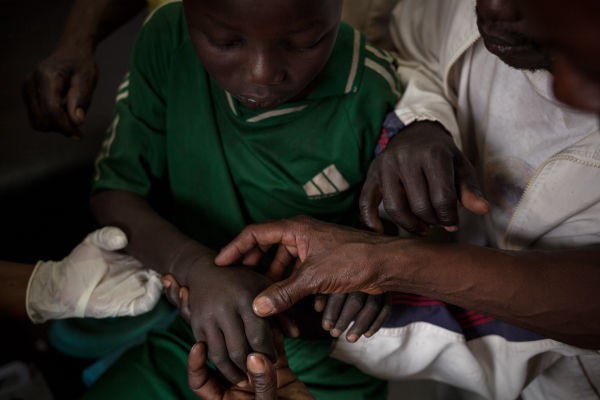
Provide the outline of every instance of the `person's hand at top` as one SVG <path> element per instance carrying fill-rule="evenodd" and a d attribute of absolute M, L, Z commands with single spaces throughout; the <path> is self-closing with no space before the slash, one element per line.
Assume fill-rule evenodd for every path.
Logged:
<path fill-rule="evenodd" d="M 296 217 L 291 219 L 251 225 L 245 228 L 235 239 L 222 249 L 215 259 L 215 264 L 223 266 L 241 261 L 246 266 L 256 266 L 263 255 L 272 245 L 279 245 L 270 268 L 274 271 L 281 271 L 297 257 L 296 268 L 289 278 L 275 283 L 256 297 L 253 303 L 254 312 L 261 316 L 273 315 L 286 310 L 303 298 L 311 294 L 344 293 L 359 291 L 370 294 L 382 294 L 390 289 L 386 286 L 387 276 L 376 261 L 380 248 L 374 246 L 395 241 L 395 238 L 318 221 L 308 217 Z"/>
<path fill-rule="evenodd" d="M 30 124 L 34 129 L 44 131 L 55 131 L 72 138 L 80 138 L 82 134 L 80 127 L 83 123 L 92 98 L 97 79 L 97 68 L 94 57 L 96 46 L 106 37 L 146 7 L 145 0 L 73 0 L 60 41 L 51 54 L 38 65 L 33 73 L 26 78 L 24 86 L 24 98 L 28 112 Z"/>
<path fill-rule="evenodd" d="M 258 353 L 249 354 L 246 361 L 249 383 L 243 386 L 231 386 L 227 388 L 222 387 L 215 375 L 214 371 L 206 366 L 206 345 L 200 341 L 192 347 L 188 357 L 188 383 L 191 390 L 200 398 L 204 400 L 309 400 L 314 399 L 303 383 L 299 381 L 297 377 L 289 367 L 283 346 L 283 340 L 279 332 L 274 334 L 278 357 L 274 364 L 266 355 Z"/>
<path fill-rule="evenodd" d="M 83 317 L 102 318 L 120 316 L 134 316 L 151 310 L 161 297 L 162 287 L 159 274 L 143 266 L 138 260 L 119 251 L 127 245 L 127 238 L 121 230 L 115 227 L 106 227 L 90 233 L 67 257 L 60 261 L 41 261 L 37 263 L 30 277 L 26 293 L 26 306 L 27 314 L 34 323 L 40 323 L 52 319 Z"/>
<path fill-rule="evenodd" d="M 471 212 L 482 215 L 488 212 L 490 204 L 482 197 L 472 165 L 455 144 L 451 136 L 440 123 L 427 121 L 415 122 L 404 128 L 394 112 L 388 114 L 384 123 L 384 131 L 399 132 L 387 142 L 385 138 L 380 140 L 378 150 L 382 152 L 372 161 L 359 201 L 362 221 L 370 228 L 378 232 L 383 232 L 383 226 L 378 210 L 381 203 L 392 222 L 410 232 L 422 235 L 426 233 L 430 226 L 440 225 L 449 231 L 456 231 L 458 227 L 458 203 Z"/>
<path fill-rule="evenodd" d="M 65 44 L 58 47 L 45 59 L 38 65 L 33 73 L 26 78 L 24 85 L 24 97 L 28 112 L 30 124 L 34 129 L 42 131 L 55 131 L 69 137 L 80 138 L 82 134 L 80 127 L 83 123 L 90 103 L 97 79 L 97 68 L 94 58 L 94 50 L 92 45 L 71 45 Z"/>

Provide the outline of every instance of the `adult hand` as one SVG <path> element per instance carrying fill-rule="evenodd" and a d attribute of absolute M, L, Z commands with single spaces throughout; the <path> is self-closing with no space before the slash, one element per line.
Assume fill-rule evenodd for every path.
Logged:
<path fill-rule="evenodd" d="M 132 257 L 117 251 L 127 246 L 127 237 L 120 229 L 113 227 L 106 227 L 90 233 L 64 260 L 58 262 L 50 261 L 38 262 L 29 280 L 26 297 L 27 314 L 34 323 L 40 323 L 50 319 L 81 317 L 103 318 L 118 316 L 134 316 L 151 310 L 160 298 L 162 290 L 159 274 L 143 267 L 139 261 Z"/>
<path fill-rule="evenodd" d="M 273 400 L 277 399 L 284 400 L 307 400 L 314 399 L 302 382 L 301 383 L 289 367 L 286 359 L 281 336 L 275 334 L 278 351 L 278 359 L 274 365 L 266 355 L 258 353 L 252 353 L 248 355 L 246 363 L 248 374 L 249 384 L 242 387 L 238 386 L 233 386 L 227 389 L 222 387 L 214 376 L 214 372 L 206 366 L 206 345 L 200 341 L 192 348 L 188 357 L 188 384 L 192 391 L 200 398 L 204 400 Z"/>
<path fill-rule="evenodd" d="M 215 264 L 225 266 L 242 260 L 243 264 L 250 266 L 256 266 L 263 254 L 273 245 L 279 245 L 271 266 L 274 271 L 282 270 L 296 258 L 298 259 L 295 270 L 289 278 L 275 283 L 257 297 L 252 304 L 257 315 L 266 316 L 275 314 L 287 309 L 307 295 L 322 293 L 347 293 L 359 291 L 371 294 L 381 294 L 386 292 L 386 276 L 377 260 L 378 253 L 375 245 L 391 242 L 397 239 L 373 233 L 321 222 L 307 217 L 296 217 L 291 219 L 247 226 L 231 243 L 222 249 L 215 259 Z"/>
<path fill-rule="evenodd" d="M 40 63 L 32 74 L 26 78 L 24 85 L 24 99 L 27 107 L 30 124 L 34 129 L 42 131 L 57 131 L 66 136 L 78 138 L 82 136 L 80 126 L 84 121 L 86 112 L 90 103 L 97 79 L 97 67 L 94 59 L 93 48 L 81 45 L 82 46 L 65 46 L 59 47 L 48 57 Z"/>
<path fill-rule="evenodd" d="M 381 201 L 386 212 L 393 222 L 412 233 L 425 234 L 430 226 L 441 225 L 448 231 L 458 230 L 458 200 L 467 209 L 476 214 L 486 214 L 489 209 L 489 204 L 482 196 L 476 178 L 474 169 L 468 160 L 456 146 L 447 131 L 437 122 L 422 121 L 413 123 L 402 129 L 400 133 L 391 139 L 384 151 L 371 163 L 359 202 L 363 222 L 372 229 L 378 232 L 383 232 L 383 225 L 379 216 L 378 209 Z"/>

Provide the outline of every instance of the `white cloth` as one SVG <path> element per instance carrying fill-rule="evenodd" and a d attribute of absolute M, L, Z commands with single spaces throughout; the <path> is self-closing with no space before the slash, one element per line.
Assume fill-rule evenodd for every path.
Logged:
<path fill-rule="evenodd" d="M 143 267 L 139 260 L 117 251 L 127 246 L 127 238 L 120 229 L 113 227 L 106 227 L 91 233 L 64 259 L 58 262 L 50 261 L 38 262 L 29 280 L 26 297 L 27 314 L 34 323 L 40 323 L 50 319 L 57 319 L 77 317 L 85 317 L 102 318 L 120 316 L 133 316 L 149 311 L 156 305 L 162 293 L 162 286 L 159 274 Z"/>
<path fill-rule="evenodd" d="M 554 100 L 548 89 L 549 75 L 510 70 L 484 54 L 476 24 L 474 0 L 402 0 L 393 12 L 391 35 L 400 55 L 401 66 L 398 72 L 407 89 L 396 109 L 397 116 L 406 124 L 421 120 L 433 120 L 441 122 L 473 162 L 483 182 L 492 183 L 491 174 L 486 178 L 485 167 L 493 166 L 496 154 L 505 160 L 527 160 L 525 179 L 520 178 L 515 202 L 508 190 L 497 202 L 509 201 L 509 212 L 502 216 L 494 215 L 484 224 L 476 223 L 487 230 L 466 229 L 461 218 L 463 240 L 478 244 L 488 244 L 487 238 L 501 249 L 550 248 L 566 248 L 600 243 L 600 138 L 597 119 L 571 110 Z M 513 399 L 521 395 L 526 399 L 597 399 L 600 386 L 600 355 L 594 351 L 581 349 L 544 338 L 518 339 L 510 336 L 488 334 L 472 337 L 433 318 L 415 318 L 411 323 L 383 329 L 371 338 L 352 344 L 340 338 L 336 343 L 333 356 L 356 365 L 369 373 L 391 380 L 432 379 L 466 389 L 488 399 Z M 521 135 L 529 135 L 519 123 L 529 124 L 539 131 L 531 143 L 510 144 Z M 498 75 L 478 69 L 491 62 Z M 504 172 L 515 165 L 504 161 Z M 452 316 L 447 312 L 445 322 Z"/>

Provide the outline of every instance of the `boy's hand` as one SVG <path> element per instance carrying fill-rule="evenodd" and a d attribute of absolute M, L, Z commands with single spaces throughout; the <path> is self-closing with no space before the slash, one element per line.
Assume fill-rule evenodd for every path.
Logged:
<path fill-rule="evenodd" d="M 475 171 L 468 160 L 456 146 L 447 131 L 438 122 L 420 121 L 407 126 L 391 139 L 385 150 L 375 158 L 370 167 L 360 197 L 361 218 L 366 225 L 378 232 L 383 232 L 383 226 L 378 213 L 379 204 L 383 201 L 383 207 L 393 222 L 412 233 L 425 234 L 429 226 L 441 225 L 448 231 L 458 230 L 458 201 L 467 209 L 476 214 L 486 214 L 489 209 L 489 204 L 482 196 L 476 180 Z"/>
<path fill-rule="evenodd" d="M 356 342 L 363 333 L 366 337 L 370 337 L 379 330 L 390 314 L 390 298 L 389 293 L 378 295 L 370 295 L 360 292 L 355 292 L 348 294 L 317 295 L 315 302 L 315 310 L 319 312 L 323 312 L 322 323 L 323 329 L 328 330 L 333 337 L 339 337 L 348 327 L 353 320 L 354 322 L 352 326 L 346 335 L 346 339 L 351 342 Z"/>
<path fill-rule="evenodd" d="M 252 352 L 262 353 L 272 360 L 278 358 L 274 345 L 269 321 L 255 315 L 252 308 L 252 302 L 255 296 L 271 284 L 269 279 L 250 269 L 241 267 L 219 268 L 201 261 L 190 264 L 187 285 L 189 292 L 189 303 L 190 323 L 196 340 L 207 343 L 209 359 L 232 384 L 239 384 L 246 381 L 246 357 Z"/>

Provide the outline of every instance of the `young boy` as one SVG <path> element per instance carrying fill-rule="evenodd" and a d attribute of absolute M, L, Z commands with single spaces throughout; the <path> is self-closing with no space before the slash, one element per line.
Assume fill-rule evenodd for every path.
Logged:
<path fill-rule="evenodd" d="M 99 221 L 121 227 L 129 237 L 128 251 L 146 265 L 162 273 L 171 273 L 190 292 L 191 328 L 178 319 L 168 332 L 152 335 L 145 345 L 131 350 L 94 386 L 86 398 L 194 398 L 186 386 L 186 356 L 196 340 L 207 342 L 209 358 L 230 382 L 244 382 L 246 355 L 255 350 L 276 359 L 268 321 L 256 317 L 251 307 L 252 299 L 270 283 L 266 277 L 244 267 L 218 268 L 212 264 L 215 253 L 249 223 L 306 214 L 331 222 L 352 223 L 357 210 L 357 199 L 385 113 L 395 105 L 399 91 L 390 57 L 366 44 L 361 34 L 340 22 L 341 0 L 186 0 L 161 7 L 146 23 L 134 48 L 130 72 L 117 97 L 117 114 L 98 159 L 92 207 Z M 287 340 L 286 349 L 291 367 L 318 399 L 378 399 L 385 395 L 384 384 L 328 357 L 329 341 Z M 159 215 L 149 204 L 156 193 L 170 197 L 168 210 Z M 357 316 L 366 331 L 377 324 L 377 313 L 360 311 Z"/>

